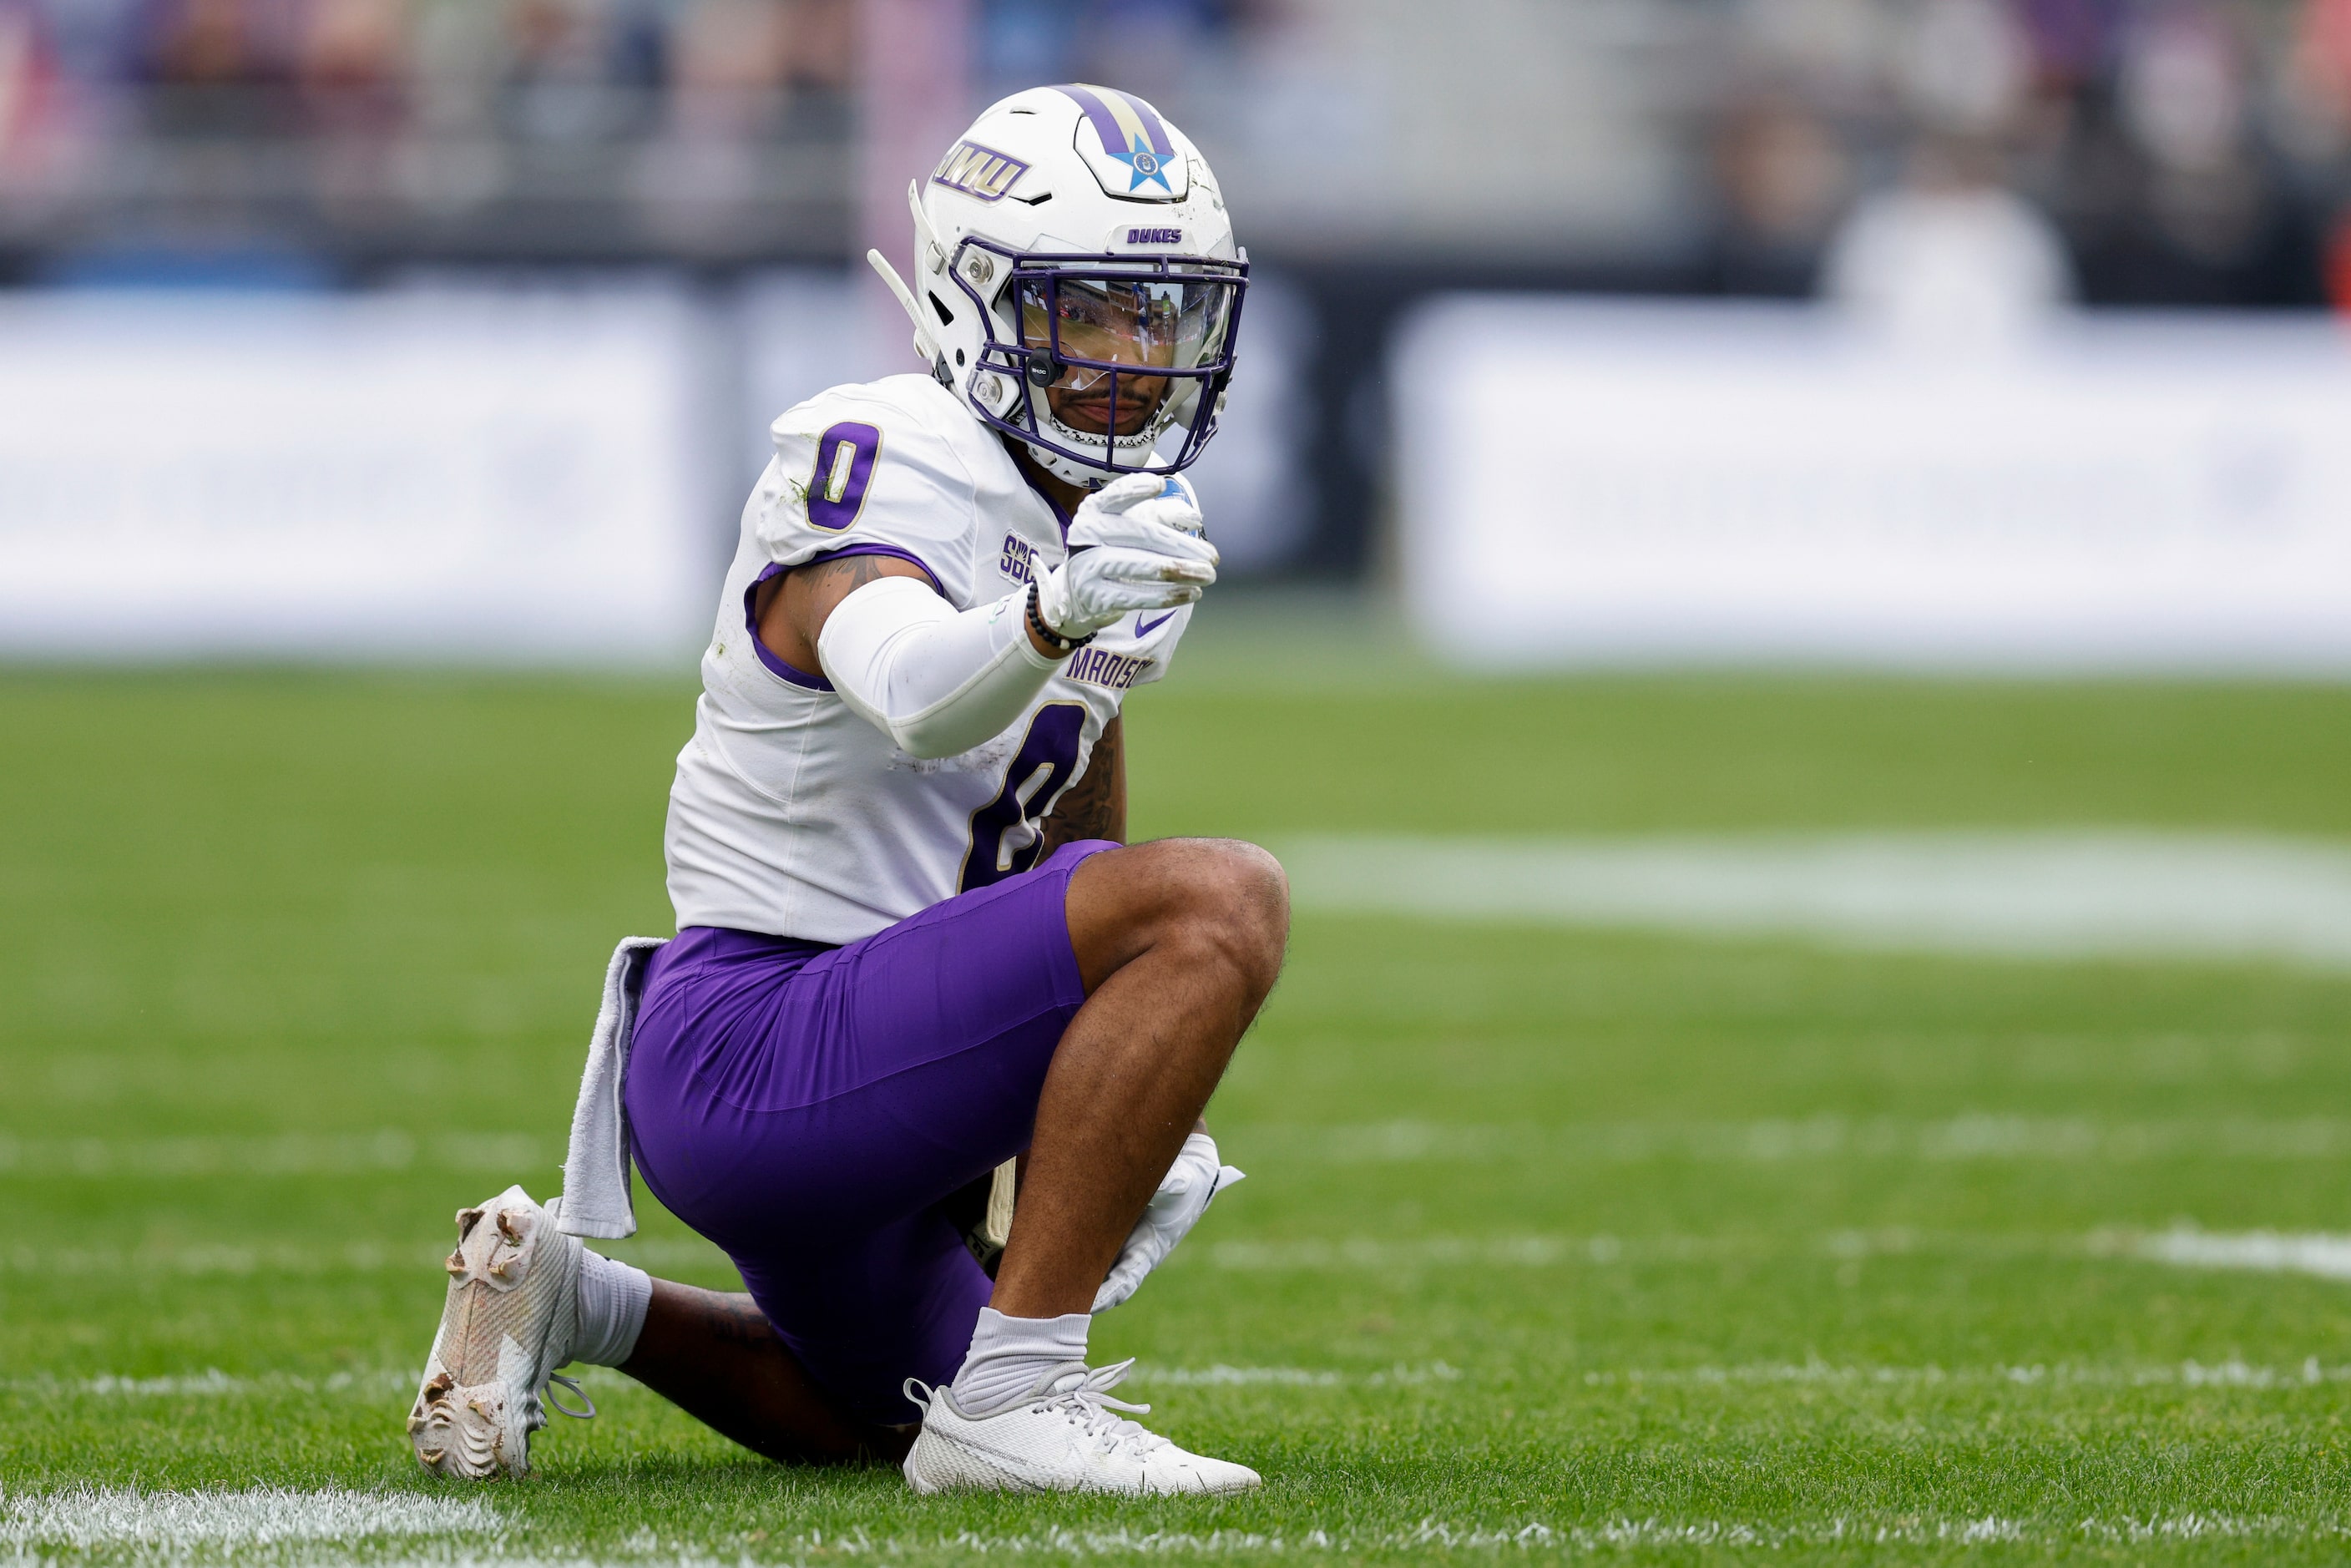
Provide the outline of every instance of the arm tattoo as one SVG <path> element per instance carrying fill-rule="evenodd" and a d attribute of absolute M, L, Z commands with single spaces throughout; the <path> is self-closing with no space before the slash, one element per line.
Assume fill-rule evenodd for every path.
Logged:
<path fill-rule="evenodd" d="M 861 588 L 888 576 L 904 574 L 896 559 L 866 552 L 849 557 L 820 556 L 760 586 L 753 606 L 762 643 L 787 661 L 802 662 L 812 658 L 823 620 L 839 602 Z M 796 635 L 805 646 L 797 652 L 782 639 Z M 768 621 L 771 609 L 781 618 L 779 624 Z"/>
<path fill-rule="evenodd" d="M 843 559 L 822 559 L 810 568 L 810 588 L 816 591 L 836 589 L 841 597 L 885 576 L 883 562 L 889 558 L 862 553 Z"/>
<path fill-rule="evenodd" d="M 775 1336 L 772 1326 L 749 1294 L 736 1292 L 711 1292 L 704 1303 L 706 1312 L 704 1325 L 712 1337 L 725 1343 L 757 1345 L 774 1342 Z"/>
<path fill-rule="evenodd" d="M 1084 772 L 1062 792 L 1045 822 L 1039 854 L 1040 860 L 1069 842 L 1091 839 L 1105 839 L 1123 843 L 1126 837 L 1126 797 L 1123 761 L 1123 717 L 1113 717 L 1093 747 Z"/>

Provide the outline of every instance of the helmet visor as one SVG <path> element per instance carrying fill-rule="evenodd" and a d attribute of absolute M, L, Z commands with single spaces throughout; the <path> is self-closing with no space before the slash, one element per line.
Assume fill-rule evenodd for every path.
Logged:
<path fill-rule="evenodd" d="M 1044 393 L 1053 417 L 1073 431 L 1113 440 L 1142 434 L 1180 389 L 1225 367 L 1236 283 L 1228 279 L 1111 273 L 1086 274 L 1058 271 L 1020 278 L 1018 304 L 1022 348 L 1049 354 L 1052 371 Z"/>

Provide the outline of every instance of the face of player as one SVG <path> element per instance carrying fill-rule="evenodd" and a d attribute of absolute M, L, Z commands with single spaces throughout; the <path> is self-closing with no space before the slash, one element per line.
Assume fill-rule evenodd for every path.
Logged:
<path fill-rule="evenodd" d="M 1039 282 L 1023 285 L 1020 325 L 1024 347 L 1057 347 L 1061 357 L 1088 363 L 1068 363 L 1046 391 L 1050 410 L 1063 424 L 1084 433 L 1131 435 L 1144 430 L 1171 393 L 1171 378 L 1125 371 L 1192 367 L 1221 345 L 1228 289 L 1220 285 L 1107 277 L 1060 277 L 1050 289 Z M 1113 404 L 1111 365 L 1119 366 Z"/>

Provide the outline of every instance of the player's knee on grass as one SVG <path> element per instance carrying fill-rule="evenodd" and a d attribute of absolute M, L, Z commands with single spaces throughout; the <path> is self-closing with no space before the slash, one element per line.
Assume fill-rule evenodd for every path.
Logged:
<path fill-rule="evenodd" d="M 1121 849 L 1091 859 L 1072 880 L 1069 905 L 1071 937 L 1089 992 L 1145 952 L 1173 945 L 1197 950 L 1201 963 L 1238 977 L 1252 1009 L 1270 990 L 1282 965 L 1290 920 L 1287 876 L 1274 856 L 1257 845 L 1231 839 L 1174 839 Z"/>

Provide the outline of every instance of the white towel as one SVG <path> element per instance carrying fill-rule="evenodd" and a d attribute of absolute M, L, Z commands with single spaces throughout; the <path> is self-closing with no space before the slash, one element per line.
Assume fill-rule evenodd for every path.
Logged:
<path fill-rule="evenodd" d="M 637 1229 L 632 1200 L 632 1155 L 622 1092 L 633 1027 L 645 968 L 653 951 L 664 945 L 665 938 L 630 937 L 621 942 L 611 959 L 570 1130 L 558 1225 L 560 1230 L 577 1236 L 621 1239 Z"/>

